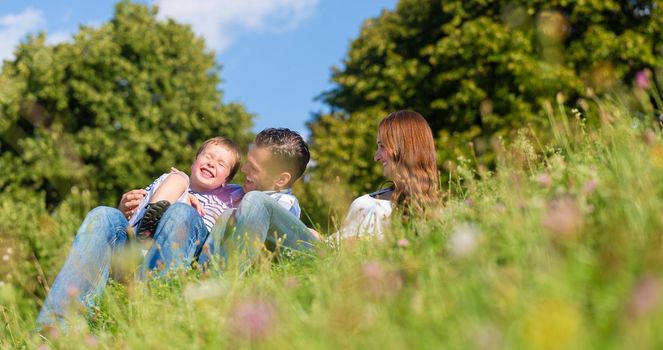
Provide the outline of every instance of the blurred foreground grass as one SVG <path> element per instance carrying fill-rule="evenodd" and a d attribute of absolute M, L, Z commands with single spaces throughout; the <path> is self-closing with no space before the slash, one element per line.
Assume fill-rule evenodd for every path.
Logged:
<path fill-rule="evenodd" d="M 122 284 L 113 282 L 92 314 L 67 335 L 50 329 L 47 341 L 32 333 L 40 295 L 27 295 L 21 285 L 33 283 L 16 276 L 0 285 L 1 320 L 0 343 L 1 348 L 83 349 L 94 348 L 326 348 L 567 349 L 663 349 L 663 150 L 660 125 L 653 110 L 633 116 L 616 101 L 602 101 L 571 112 L 548 104 L 552 141 L 546 141 L 525 127 L 515 140 L 496 140 L 492 146 L 498 160 L 495 171 L 462 157 L 450 169 L 445 203 L 427 220 L 404 226 L 396 223 L 385 241 L 343 241 L 339 246 L 321 245 L 317 255 L 272 264 L 263 260 L 250 275 L 240 278 L 231 272 L 223 274 L 178 271 L 144 284 L 128 279 Z M 53 224 L 58 230 L 73 232 L 79 223 L 63 213 Z M 64 252 L 56 253 L 46 274 L 35 266 L 34 276 L 52 276 L 59 268 Z M 3 259 L 8 267 L 12 260 L 30 261 L 30 257 L 3 246 Z M 11 223 L 20 232 L 27 219 L 42 220 L 24 212 Z M 18 215 L 10 204 L 0 211 L 5 226 L 9 215 Z M 71 203 L 69 211 L 82 215 L 86 209 Z M 44 244 L 42 235 L 33 244 Z"/>

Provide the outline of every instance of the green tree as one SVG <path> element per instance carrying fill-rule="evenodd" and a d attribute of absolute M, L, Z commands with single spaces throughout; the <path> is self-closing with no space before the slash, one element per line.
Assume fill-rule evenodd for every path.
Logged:
<path fill-rule="evenodd" d="M 394 11 L 385 11 L 378 17 L 365 21 L 358 38 L 352 42 L 342 66 L 333 68 L 332 78 L 336 87 L 320 96 L 335 113 L 317 116 L 309 125 L 312 135 L 313 155 L 317 162 L 312 179 L 326 179 L 331 174 L 340 176 L 356 194 L 374 188 L 382 181 L 376 167 L 365 166 L 373 153 L 359 148 L 370 147 L 375 137 L 374 125 L 389 112 L 401 109 L 415 109 L 428 119 L 438 140 L 439 163 L 455 157 L 460 151 L 469 152 L 468 142 L 473 142 L 475 152 L 489 160 L 488 146 L 495 135 L 507 135 L 521 127 L 541 128 L 545 119 L 541 107 L 544 101 L 553 99 L 559 91 L 569 104 L 589 95 L 613 92 L 624 83 L 629 85 L 638 70 L 649 68 L 659 80 L 663 73 L 663 2 L 639 0 L 525 0 L 508 2 L 495 0 L 401 0 Z"/>
<path fill-rule="evenodd" d="M 72 186 L 91 190 L 97 200 L 115 204 L 123 190 L 146 186 L 154 178 L 174 165 L 187 170 L 199 144 L 205 139 L 218 135 L 227 136 L 244 145 L 250 140 L 251 117 L 240 104 L 222 104 L 218 64 L 202 39 L 195 36 L 189 27 L 170 20 L 156 20 L 157 8 L 122 1 L 116 5 L 114 18 L 99 27 L 82 27 L 70 42 L 47 46 L 44 34 L 30 37 L 17 48 L 14 59 L 5 61 L 0 76 L 0 165 L 4 171 L 0 176 L 0 190 L 6 192 L 21 187 L 43 192 L 50 209 L 67 196 Z"/>
<path fill-rule="evenodd" d="M 46 45 L 44 34 L 29 37 L 16 49 L 14 58 L 4 62 L 0 76 L 0 223 L 0 249 L 5 256 L 0 273 L 0 279 L 12 284 L 36 307 L 43 298 L 47 284 L 62 265 L 68 244 L 83 216 L 90 208 L 103 203 L 115 206 L 122 191 L 145 186 L 173 165 L 187 171 L 200 143 L 211 136 L 224 135 L 245 146 L 250 140 L 251 115 L 239 104 L 224 104 L 219 88 L 219 69 L 213 53 L 206 49 L 203 39 L 195 36 L 189 27 L 174 22 L 156 20 L 157 9 L 124 1 L 117 4 L 113 19 L 98 27 L 82 27 L 71 41 L 56 45 Z"/>

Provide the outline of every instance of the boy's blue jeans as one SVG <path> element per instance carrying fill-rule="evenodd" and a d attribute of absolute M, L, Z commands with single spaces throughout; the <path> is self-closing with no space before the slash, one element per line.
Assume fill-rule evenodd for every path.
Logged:
<path fill-rule="evenodd" d="M 235 259 L 241 272 L 245 271 L 257 256 L 264 245 L 271 248 L 301 252 L 313 250 L 313 243 L 318 240 L 301 221 L 280 205 L 271 197 L 260 191 L 253 191 L 245 194 L 235 214 L 235 220 L 234 224 L 228 222 L 229 216 L 220 218 L 214 226 L 206 244 L 205 253 L 200 257 L 199 262 L 204 263 L 208 258 L 207 254 L 219 256 L 223 264 L 228 264 L 229 258 Z"/>
<path fill-rule="evenodd" d="M 95 297 L 101 294 L 108 280 L 112 260 L 121 256 L 121 252 L 128 245 L 127 220 L 118 209 L 107 207 L 97 207 L 88 213 L 77 233 L 66 261 L 52 285 L 37 319 L 38 327 L 54 324 L 66 326 L 64 318 L 70 309 L 80 303 L 89 308 L 94 301 Z M 154 269 L 158 267 L 172 268 L 189 263 L 200 253 L 200 249 L 208 234 L 207 230 L 201 217 L 192 207 L 181 203 L 174 203 L 163 215 L 154 233 L 154 242 L 145 257 L 143 269 Z"/>

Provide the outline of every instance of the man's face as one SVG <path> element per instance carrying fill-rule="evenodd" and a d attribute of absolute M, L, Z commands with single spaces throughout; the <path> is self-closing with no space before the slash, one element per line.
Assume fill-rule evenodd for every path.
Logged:
<path fill-rule="evenodd" d="M 225 184 L 231 169 L 234 165 L 234 158 L 231 152 L 223 146 L 214 144 L 208 144 L 196 158 L 191 167 L 191 187 L 194 191 L 201 192 L 209 192 Z"/>
<path fill-rule="evenodd" d="M 280 174 L 271 163 L 271 153 L 268 149 L 259 147 L 252 145 L 249 149 L 247 156 L 247 160 L 242 167 L 241 170 L 245 175 L 245 182 L 243 187 L 245 192 L 257 190 L 258 191 L 268 191 L 277 190 L 276 182 Z"/>

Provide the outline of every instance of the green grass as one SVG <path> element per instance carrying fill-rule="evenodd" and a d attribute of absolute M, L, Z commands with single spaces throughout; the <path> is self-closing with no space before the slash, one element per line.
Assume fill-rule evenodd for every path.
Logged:
<path fill-rule="evenodd" d="M 49 341 L 31 333 L 37 308 L 12 282 L 0 287 L 1 320 L 0 343 L 1 348 L 28 348 L 45 347 L 61 349 L 114 348 L 148 349 L 181 348 L 193 349 L 214 348 L 396 349 L 409 348 L 480 349 L 663 349 L 663 209 L 663 144 L 659 127 L 648 115 L 630 115 L 625 107 L 606 100 L 585 110 L 571 113 L 550 105 L 551 141 L 525 128 L 515 140 L 494 143 L 498 163 L 492 172 L 471 160 L 459 159 L 445 188 L 448 200 L 427 219 L 405 226 L 396 224 L 385 240 L 343 242 L 339 247 L 320 245 L 317 255 L 273 263 L 261 261 L 250 274 L 240 277 L 233 273 L 179 271 L 145 282 L 112 283 L 94 313 L 68 334 L 50 334 Z"/>

